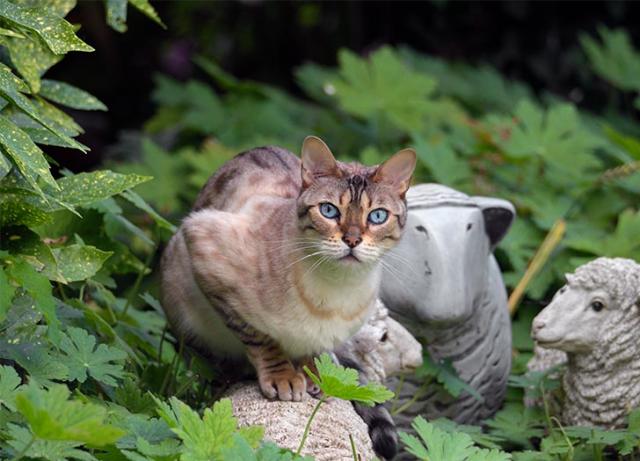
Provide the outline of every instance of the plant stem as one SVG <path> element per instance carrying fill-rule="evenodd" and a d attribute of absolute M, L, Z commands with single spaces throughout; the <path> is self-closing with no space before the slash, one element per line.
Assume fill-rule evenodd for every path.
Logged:
<path fill-rule="evenodd" d="M 31 447 L 35 442 L 37 437 L 33 434 L 30 440 L 24 448 L 14 457 L 13 457 L 11 461 L 17 461 L 23 458 Z"/>
<path fill-rule="evenodd" d="M 311 424 L 321 405 L 325 402 L 325 398 L 321 398 L 318 402 L 314 408 L 306 424 L 301 441 L 296 452 L 296 455 L 300 455 L 305 443 L 308 436 Z"/>
<path fill-rule="evenodd" d="M 352 434 L 349 434 L 350 443 L 352 451 L 352 453 L 354 461 L 359 461 L 358 458 L 354 440 Z"/>
<path fill-rule="evenodd" d="M 125 306 L 119 318 L 124 318 L 129 308 L 132 303 L 133 299 L 137 294 L 139 290 L 141 282 L 145 274 L 146 269 L 148 268 L 157 250 L 157 246 L 154 246 L 147 257 L 145 261 L 144 267 L 139 270 L 130 294 L 127 298 Z"/>

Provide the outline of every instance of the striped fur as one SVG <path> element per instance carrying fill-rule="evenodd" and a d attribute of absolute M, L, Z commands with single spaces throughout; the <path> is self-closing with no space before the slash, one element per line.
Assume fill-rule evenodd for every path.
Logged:
<path fill-rule="evenodd" d="M 379 167 L 337 163 L 325 144 L 316 138 L 308 138 L 303 147 L 302 161 L 288 151 L 272 146 L 258 148 L 242 153 L 224 165 L 209 180 L 199 195 L 191 212 L 167 246 L 162 259 L 162 290 L 163 306 L 175 330 L 216 355 L 239 358 L 246 356 L 256 369 L 261 389 L 266 396 L 286 400 L 300 400 L 307 387 L 299 364 L 324 351 L 332 350 L 357 331 L 373 309 L 380 280 L 380 257 L 399 240 L 406 214 L 405 193 L 415 161 L 415 153 L 403 150 Z M 366 220 L 370 210 L 383 207 L 389 211 L 389 218 L 383 224 L 373 225 Z M 323 202 L 333 203 L 341 213 L 335 220 L 324 217 L 318 209 Z M 347 236 L 361 239 L 355 246 L 347 244 Z"/>

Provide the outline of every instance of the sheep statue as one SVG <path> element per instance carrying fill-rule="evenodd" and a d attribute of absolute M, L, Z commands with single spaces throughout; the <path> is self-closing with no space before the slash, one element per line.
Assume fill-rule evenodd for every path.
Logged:
<path fill-rule="evenodd" d="M 396 433 L 390 416 L 383 406 L 355 408 L 350 402 L 330 398 L 320 409 L 315 417 L 303 454 L 314 456 L 317 461 L 353 460 L 349 434 L 353 437 L 358 454 L 362 460 L 371 460 L 375 458 L 374 452 L 379 456 L 389 460 L 397 451 Z M 360 368 L 361 380 L 382 382 L 390 375 L 415 369 L 422 364 L 422 347 L 409 332 L 389 316 L 386 308 L 379 300 L 376 312 L 361 329 L 335 352 L 338 361 L 347 366 Z M 308 395 L 300 402 L 271 401 L 263 397 L 256 384 L 243 383 L 230 391 L 234 412 L 241 425 L 261 425 L 265 427 L 265 437 L 281 446 L 295 450 L 300 442 L 306 422 L 317 401 Z"/>
<path fill-rule="evenodd" d="M 562 378 L 564 397 L 562 404 L 562 420 L 569 425 L 587 425 L 611 429 L 623 426 L 627 415 L 631 409 L 640 406 L 640 342 L 638 334 L 640 330 L 640 265 L 633 260 L 621 258 L 599 258 L 581 266 L 573 273 L 566 276 L 567 284 L 557 292 L 551 303 L 534 318 L 532 325 L 532 335 L 538 346 L 556 351 L 553 355 L 534 356 L 534 368 L 542 368 L 540 364 L 554 365 L 563 361 L 563 357 L 557 351 L 565 351 L 567 367 Z"/>
<path fill-rule="evenodd" d="M 415 415 L 425 415 L 431 418 L 446 417 L 461 423 L 473 423 L 493 415 L 502 403 L 511 366 L 511 331 L 506 292 L 498 265 L 491 252 L 508 230 L 515 216 L 515 209 L 510 202 L 494 198 L 471 197 L 453 189 L 437 184 L 422 184 L 411 187 L 407 193 L 408 217 L 403 237 L 395 249 L 382 260 L 387 272 L 382 281 L 381 298 L 394 317 L 422 341 L 434 361 L 450 359 L 459 377 L 480 393 L 481 399 L 465 392 L 456 399 L 442 392 L 439 386 L 429 386 L 425 389 L 417 378 L 407 379 L 399 388 L 399 403 L 416 401 L 394 418 L 401 427 L 408 428 Z"/>

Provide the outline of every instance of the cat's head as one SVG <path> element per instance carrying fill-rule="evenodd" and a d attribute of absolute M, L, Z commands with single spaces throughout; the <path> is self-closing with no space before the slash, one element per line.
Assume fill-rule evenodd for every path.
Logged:
<path fill-rule="evenodd" d="M 307 249 L 328 261 L 337 261 L 346 265 L 368 264 L 378 261 L 385 252 L 396 244 L 400 237 L 406 221 L 407 211 L 405 197 L 416 162 L 416 153 L 411 149 L 401 150 L 380 165 L 370 167 L 355 163 L 348 164 L 336 161 L 328 146 L 317 137 L 310 136 L 305 139 L 302 149 L 302 191 L 298 200 L 299 223 Z"/>

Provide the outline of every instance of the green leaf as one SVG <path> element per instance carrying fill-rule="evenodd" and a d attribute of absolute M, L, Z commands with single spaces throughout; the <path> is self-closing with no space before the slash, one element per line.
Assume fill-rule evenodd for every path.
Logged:
<path fill-rule="evenodd" d="M 131 190 L 128 190 L 122 193 L 122 197 L 123 197 L 137 207 L 143 211 L 149 214 L 159 227 L 166 229 L 173 233 L 177 232 L 177 228 L 175 225 L 168 221 L 160 215 L 135 192 Z"/>
<path fill-rule="evenodd" d="M 28 263 L 23 259 L 19 258 L 14 260 L 14 263 L 7 267 L 7 274 L 13 279 L 34 299 L 37 309 L 43 313 L 49 327 L 49 334 L 52 341 L 57 344 L 61 338 L 60 327 L 60 323 L 56 315 L 55 308 L 55 300 L 51 292 L 51 286 L 47 277 L 39 273 Z"/>
<path fill-rule="evenodd" d="M 60 441 L 36 440 L 32 444 L 32 439 L 34 436 L 29 429 L 13 424 L 8 424 L 9 429 L 8 433 L 11 439 L 8 443 L 17 453 L 21 453 L 26 457 L 36 459 L 44 459 L 50 461 L 65 461 L 71 459 L 86 461 L 97 461 L 97 459 L 88 452 L 77 449 L 82 445 L 80 442 L 66 441 Z"/>
<path fill-rule="evenodd" d="M 155 10 L 148 0 L 129 0 L 129 3 L 145 15 L 151 19 L 162 27 L 166 29 L 166 25 L 164 24 Z"/>
<path fill-rule="evenodd" d="M 56 198 L 63 202 L 75 207 L 87 206 L 105 199 L 114 195 L 119 194 L 139 184 L 149 181 L 151 177 L 134 174 L 122 174 L 113 172 L 109 170 L 102 170 L 89 173 L 82 173 L 69 176 L 62 178 L 57 181 L 57 185 L 60 189 L 55 194 Z"/>
<path fill-rule="evenodd" d="M 184 450 L 181 457 L 181 461 L 224 461 L 223 450 L 232 447 L 234 443 L 233 435 L 237 430 L 237 421 L 233 414 L 231 400 L 226 398 L 215 402 L 211 409 L 207 408 L 202 418 L 192 409 L 173 396 L 168 405 L 156 399 L 159 414 L 184 443 Z M 240 433 L 251 446 L 256 447 L 262 437 L 262 429 L 254 429 L 249 430 L 243 429 Z"/>
<path fill-rule="evenodd" d="M 541 428 L 544 426 L 543 415 L 540 409 L 532 408 L 526 408 L 520 403 L 507 403 L 494 417 L 486 422 L 490 434 L 497 436 L 504 440 L 527 449 L 532 448 L 531 439 L 535 437 L 541 437 L 545 434 Z"/>
<path fill-rule="evenodd" d="M 17 288 L 10 284 L 9 279 L 3 268 L 0 265 L 0 323 L 5 319 L 7 311 L 8 311 L 14 296 L 16 289 Z"/>
<path fill-rule="evenodd" d="M 624 91 L 640 91 L 640 54 L 633 47 L 627 32 L 621 29 L 611 30 L 601 26 L 598 30 L 602 44 L 587 35 L 580 36 L 581 45 L 596 73 L 603 78 Z"/>
<path fill-rule="evenodd" d="M 466 461 L 474 451 L 472 439 L 466 434 L 462 433 L 448 433 L 427 422 L 423 417 L 419 416 L 413 420 L 412 426 L 420 438 L 404 433 L 400 433 L 400 438 L 405 444 L 409 452 L 421 460 L 430 461 Z"/>
<path fill-rule="evenodd" d="M 67 281 L 58 268 L 58 263 L 50 247 L 42 241 L 39 235 L 24 226 L 16 227 L 12 227 L 6 226 L 0 232 L 0 239 L 4 239 L 4 248 L 15 254 L 19 254 L 26 258 L 37 271 L 51 280 L 67 283 Z"/>
<path fill-rule="evenodd" d="M 114 252 L 106 252 L 92 246 L 86 245 L 74 244 L 52 250 L 58 263 L 58 267 L 65 280 L 69 282 L 84 280 L 93 276 L 99 271 L 103 264 Z"/>
<path fill-rule="evenodd" d="M 640 229 L 640 211 L 635 212 L 630 209 L 624 211 L 619 215 L 617 225 L 614 231 L 597 239 L 595 238 L 580 238 L 580 236 L 571 239 L 567 243 L 571 248 L 600 256 L 615 257 L 640 258 Z"/>
<path fill-rule="evenodd" d="M 83 110 L 99 110 L 106 111 L 107 107 L 95 97 L 85 91 L 63 82 L 53 80 L 43 79 L 40 94 L 44 97 L 59 104 L 76 109 Z"/>
<path fill-rule="evenodd" d="M 395 394 L 382 385 L 377 383 L 368 383 L 365 385 L 359 385 L 358 375 L 357 371 L 334 363 L 328 354 L 324 353 L 319 357 L 315 359 L 315 364 L 319 375 L 317 376 L 305 365 L 304 370 L 321 390 L 326 396 L 339 398 L 345 400 L 356 401 L 372 407 L 375 403 L 382 403 L 392 398 Z"/>
<path fill-rule="evenodd" d="M 10 172 L 12 168 L 12 164 L 11 163 L 5 155 L 1 152 L 0 153 L 0 180 L 4 177 Z"/>
<path fill-rule="evenodd" d="M 126 22 L 127 18 L 127 0 L 106 0 L 105 6 L 108 25 L 118 32 L 122 33 L 126 32 L 127 28 Z"/>
<path fill-rule="evenodd" d="M 15 398 L 21 387 L 21 379 L 13 367 L 2 365 L 0 365 L 0 403 L 13 412 L 16 410 L 15 403 Z"/>
<path fill-rule="evenodd" d="M 114 386 L 118 384 L 118 379 L 122 379 L 124 375 L 122 363 L 127 356 L 125 352 L 119 349 L 102 344 L 96 346 L 96 338 L 85 330 L 71 326 L 60 342 L 60 349 L 66 354 L 63 362 L 69 369 L 68 381 L 76 380 L 81 383 L 85 382 L 88 376 L 107 385 Z"/>
<path fill-rule="evenodd" d="M 416 370 L 416 376 L 420 378 L 435 377 L 438 382 L 443 385 L 447 392 L 454 397 L 458 397 L 464 390 L 481 402 L 484 400 L 477 390 L 458 377 L 457 371 L 454 368 L 450 359 L 446 359 L 436 363 L 425 350 L 422 366 Z"/>
<path fill-rule="evenodd" d="M 94 49 L 85 43 L 76 36 L 73 26 L 62 18 L 53 14 L 48 13 L 44 8 L 24 8 L 5 0 L 0 0 L 0 15 L 3 19 L 11 24 L 30 30 L 37 34 L 47 45 L 54 54 L 64 54 L 70 51 L 94 51 Z"/>
<path fill-rule="evenodd" d="M 57 114 L 59 111 L 52 106 L 40 99 L 31 100 L 20 92 L 25 90 L 23 82 L 13 75 L 8 67 L 0 63 L 0 94 L 13 103 L 19 109 L 31 118 L 42 125 L 71 146 L 84 152 L 88 150 L 86 147 L 69 137 L 60 130 L 60 126 L 56 121 L 52 119 L 52 114 Z M 7 0 L 0 0 L 4 4 Z"/>
<path fill-rule="evenodd" d="M 343 108 L 348 112 L 360 117 L 369 118 L 384 116 L 401 128 L 409 130 L 418 130 L 422 127 L 424 118 L 430 111 L 430 102 L 428 98 L 436 87 L 436 81 L 426 75 L 418 73 L 407 67 L 390 47 L 385 46 L 373 53 L 367 61 L 346 50 L 340 50 L 339 55 L 340 69 L 339 74 L 341 78 L 327 83 Z"/>
<path fill-rule="evenodd" d="M 37 182 L 38 178 L 42 178 L 45 182 L 54 188 L 58 187 L 49 170 L 49 165 L 42 152 L 33 142 L 27 134 L 5 117 L 0 114 L 0 144 L 4 150 L 13 160 L 18 168 L 27 180 L 34 190 L 40 192 L 41 190 Z"/>
<path fill-rule="evenodd" d="M 16 69 L 29 85 L 33 93 L 39 93 L 41 86 L 41 76 L 54 65 L 58 63 L 63 57 L 63 55 L 54 54 L 41 39 L 35 37 L 31 38 L 23 38 L 19 39 L 13 38 L 7 39 L 6 43 L 12 62 Z"/>
<path fill-rule="evenodd" d="M 125 432 L 120 429 L 105 423 L 107 412 L 106 408 L 92 403 L 86 403 L 76 400 L 69 400 L 69 390 L 64 385 L 56 385 L 47 391 L 31 384 L 16 396 L 16 406 L 18 410 L 26 419 L 35 435 L 46 440 L 67 440 L 81 442 L 97 446 L 102 446 L 111 444 L 118 440 Z"/>

